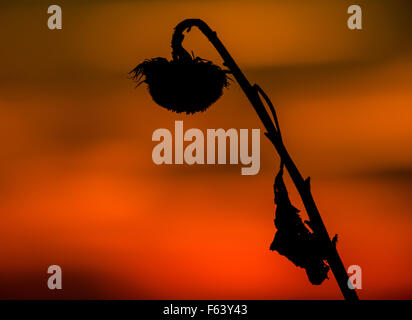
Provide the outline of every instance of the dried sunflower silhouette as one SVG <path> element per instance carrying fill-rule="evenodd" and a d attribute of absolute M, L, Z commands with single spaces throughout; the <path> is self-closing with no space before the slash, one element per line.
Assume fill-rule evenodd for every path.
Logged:
<path fill-rule="evenodd" d="M 345 268 L 336 248 L 336 239 L 331 240 L 319 212 L 311 192 L 310 179 L 302 176 L 288 152 L 283 142 L 274 106 L 267 95 L 258 85 L 250 83 L 218 37 L 216 33 L 203 21 L 199 19 L 185 19 L 175 27 L 171 42 L 173 59 L 169 61 L 160 57 L 144 61 L 131 71 L 132 77 L 139 85 L 144 82 L 148 85 L 149 92 L 156 103 L 167 109 L 179 113 L 184 112 L 191 114 L 200 111 L 204 111 L 222 95 L 223 89 L 228 86 L 229 72 L 235 78 L 262 122 L 266 130 L 265 134 L 274 146 L 290 176 L 299 194 L 310 220 L 312 232 L 306 228 L 292 205 L 289 206 L 286 197 L 279 197 L 284 199 L 283 203 L 277 210 L 280 216 L 289 216 L 291 223 L 280 223 L 277 237 L 270 248 L 287 257 L 298 266 L 305 268 L 309 278 L 313 284 L 320 284 L 327 276 L 327 271 L 331 269 L 345 299 L 354 301 L 358 300 L 356 292 L 348 287 L 349 278 Z M 207 38 L 221 56 L 228 70 L 224 70 L 211 62 L 189 54 L 182 46 L 185 31 L 189 32 L 195 25 Z M 264 101 L 269 108 L 272 115 L 267 112 Z"/>
<path fill-rule="evenodd" d="M 223 89 L 229 85 L 228 76 L 229 71 L 221 68 L 210 61 L 197 57 L 184 57 L 186 58 L 173 59 L 169 61 L 165 58 L 159 57 L 145 60 L 130 72 L 133 79 L 137 81 L 138 85 L 145 82 L 153 99 L 158 105 L 178 113 L 185 112 L 189 114 L 201 111 L 204 111 L 222 95 Z"/>

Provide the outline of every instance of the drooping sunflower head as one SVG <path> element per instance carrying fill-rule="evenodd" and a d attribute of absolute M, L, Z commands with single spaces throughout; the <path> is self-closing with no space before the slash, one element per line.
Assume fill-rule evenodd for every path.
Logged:
<path fill-rule="evenodd" d="M 159 57 L 158 58 L 150 59 L 144 61 L 131 71 L 132 77 L 139 84 L 146 83 L 153 99 L 156 103 L 165 108 L 179 113 L 184 112 L 190 114 L 201 111 L 204 111 L 222 95 L 223 89 L 229 85 L 228 78 L 229 71 L 225 70 L 214 64 L 210 61 L 199 58 L 169 60 Z"/>

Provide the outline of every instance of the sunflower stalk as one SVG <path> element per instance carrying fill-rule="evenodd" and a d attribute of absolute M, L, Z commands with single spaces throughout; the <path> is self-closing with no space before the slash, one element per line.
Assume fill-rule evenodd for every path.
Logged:
<path fill-rule="evenodd" d="M 252 86 L 231 56 L 214 31 L 203 21 L 199 19 L 186 19 L 178 24 L 175 28 L 171 43 L 173 60 L 186 59 L 190 58 L 190 54 L 181 46 L 184 39 L 184 31 L 188 31 L 195 26 L 205 35 L 218 52 L 222 58 L 226 67 L 237 81 L 258 115 L 266 130 L 265 134 L 268 138 L 275 148 L 288 172 L 301 198 L 307 213 L 310 219 L 312 229 L 324 246 L 325 250 L 326 259 L 333 273 L 343 295 L 346 300 L 355 301 L 359 299 L 355 290 L 349 288 L 348 283 L 349 279 L 342 261 L 337 251 L 335 244 L 331 239 L 323 222 L 311 193 L 310 184 L 310 178 L 304 179 L 289 154 L 283 142 L 280 132 L 278 121 L 273 105 L 265 93 L 256 85 Z M 273 120 L 272 120 L 261 99 L 260 94 L 264 99 L 272 113 Z"/>

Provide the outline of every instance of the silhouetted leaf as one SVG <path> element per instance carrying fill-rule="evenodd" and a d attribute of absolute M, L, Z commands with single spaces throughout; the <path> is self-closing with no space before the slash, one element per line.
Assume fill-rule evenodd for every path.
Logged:
<path fill-rule="evenodd" d="M 316 285 L 320 284 L 326 279 L 329 268 L 325 261 L 324 251 L 319 238 L 312 232 L 308 228 L 299 215 L 299 210 L 291 204 L 283 178 L 283 164 L 281 167 L 275 179 L 274 187 L 276 210 L 276 216 L 274 222 L 277 229 L 274 239 L 269 249 L 274 250 L 287 258 L 297 266 L 305 269 L 311 283 Z"/>

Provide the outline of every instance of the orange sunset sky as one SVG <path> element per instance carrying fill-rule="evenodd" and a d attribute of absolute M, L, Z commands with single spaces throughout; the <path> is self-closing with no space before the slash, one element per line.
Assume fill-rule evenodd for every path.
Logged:
<path fill-rule="evenodd" d="M 202 18 L 214 30 L 250 81 L 259 84 L 271 98 L 276 107 L 285 144 L 303 175 L 311 177 L 313 194 L 330 235 L 339 234 L 338 249 L 345 266 L 358 265 L 362 267 L 363 287 L 358 293 L 361 299 L 412 299 L 411 227 L 412 144 L 412 47 L 411 43 L 412 5 L 407 1 L 360 0 L 354 1 L 300 0 L 284 1 L 177 1 L 24 1 L 0 2 L 0 218 L 0 298 L 131 299 L 342 299 L 333 275 L 320 286 L 311 286 L 304 271 L 268 248 L 275 234 L 272 184 L 280 159 L 265 137 L 259 119 L 237 84 L 233 81 L 220 100 L 206 112 L 189 116 L 170 112 L 157 106 L 143 86 L 136 88 L 126 74 L 144 59 L 160 56 L 170 58 L 170 42 L 174 26 L 185 18 Z M 256 176 L 241 176 L 240 165 L 155 165 L 152 160 L 152 132 L 158 128 L 174 129 L 174 120 L 184 120 L 184 129 L 231 128 L 261 128 L 261 170 Z M 185 38 L 184 48 L 219 65 L 223 62 L 198 30 L 193 29 Z M 63 290 L 51 291 L 46 286 L 48 265 L 61 265 L 63 272 Z M 63 13 L 63 30 L 47 29 L 47 7 L 52 4 L 61 5 Z M 363 8 L 363 30 L 349 31 L 347 7 L 356 3 Z M 296 208 L 304 209 L 288 176 L 286 181 Z"/>

